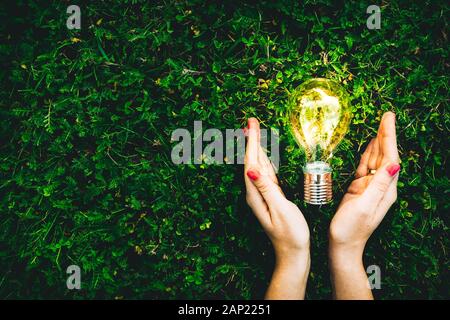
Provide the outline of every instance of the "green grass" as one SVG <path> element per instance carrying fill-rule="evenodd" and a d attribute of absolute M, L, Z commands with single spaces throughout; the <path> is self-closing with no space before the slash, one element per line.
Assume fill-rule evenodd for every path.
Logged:
<path fill-rule="evenodd" d="M 262 298 L 273 268 L 273 251 L 267 238 L 246 205 L 241 165 L 173 165 L 170 159 L 172 131 L 179 127 L 193 130 L 193 120 L 202 120 L 205 128 L 243 128 L 248 117 L 256 115 L 264 127 L 281 128 L 281 167 L 278 175 L 286 195 L 297 202 L 307 218 L 312 236 L 312 268 L 307 290 L 309 300 L 332 297 L 327 264 L 327 233 L 329 222 L 353 174 L 363 148 L 376 131 L 382 113 L 391 110 L 397 113 L 399 149 L 402 161 L 399 198 L 366 247 L 365 264 L 378 264 L 382 272 L 382 289 L 374 292 L 378 299 L 428 298 L 448 299 L 448 211 L 449 182 L 448 175 L 448 75 L 449 67 L 448 32 L 449 8 L 446 1 L 394 1 L 383 4 L 381 30 L 366 29 L 366 8 L 373 2 L 348 2 L 344 5 L 325 1 L 292 1 L 261 1 L 244 4 L 204 4 L 200 1 L 149 3 L 137 0 L 81 3 L 82 30 L 66 30 L 66 1 L 16 1 L 0 8 L 0 62 L 0 135 L 0 298 Z M 318 76 L 339 80 L 351 94 L 354 116 L 350 131 L 333 159 L 335 203 L 319 209 L 302 204 L 302 154 L 289 134 L 284 118 L 289 91 L 308 78 Z M 66 268 L 73 263 L 82 268 L 82 291 L 66 290 Z M 270 80 L 267 89 L 258 87 L 259 79 Z"/>

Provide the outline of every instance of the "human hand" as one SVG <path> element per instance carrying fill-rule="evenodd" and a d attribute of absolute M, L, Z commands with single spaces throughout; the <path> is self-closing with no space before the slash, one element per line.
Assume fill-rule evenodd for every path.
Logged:
<path fill-rule="evenodd" d="M 370 289 L 367 284 L 367 277 L 362 262 L 362 257 L 365 245 L 371 235 L 381 222 L 389 209 L 396 200 L 397 196 L 397 189 L 398 173 L 400 169 L 396 138 L 395 121 L 395 116 L 392 112 L 388 112 L 383 115 L 376 138 L 372 139 L 362 156 L 357 170 L 355 179 L 349 187 L 331 223 L 329 233 L 329 248 L 330 264 L 335 297 L 339 299 L 373 299 Z"/>
<path fill-rule="evenodd" d="M 260 133 L 259 122 L 254 118 L 248 120 L 248 127 L 247 131 L 248 139 L 244 163 L 245 167 L 246 200 L 272 242 L 279 259 L 286 259 L 295 254 L 309 249 L 309 230 L 303 215 L 297 206 L 286 198 L 278 184 L 278 181 L 272 164 L 260 144 Z"/>
<path fill-rule="evenodd" d="M 336 245 L 357 248 L 361 253 L 367 240 L 383 219 L 391 205 L 397 200 L 397 189 L 398 173 L 400 169 L 396 138 L 395 116 L 392 112 L 388 112 L 383 115 L 376 138 L 372 139 L 362 156 L 356 172 L 356 178 L 349 187 L 331 223 L 330 230 L 330 240 Z M 370 174 L 369 170 L 376 170 L 376 174 Z"/>
<path fill-rule="evenodd" d="M 273 277 L 265 298 L 298 299 L 303 298 L 310 264 L 309 247 L 309 230 L 303 215 L 297 206 L 285 197 L 278 183 L 273 166 L 260 144 L 260 133 L 259 122 L 254 118 L 250 118 L 246 129 L 247 141 L 246 153 L 244 162 L 245 172 L 246 197 L 247 202 L 273 244 L 276 258 L 276 265 Z"/>

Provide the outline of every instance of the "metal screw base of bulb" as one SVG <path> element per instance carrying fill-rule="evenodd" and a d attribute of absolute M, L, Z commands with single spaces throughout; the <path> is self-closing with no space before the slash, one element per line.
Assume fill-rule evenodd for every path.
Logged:
<path fill-rule="evenodd" d="M 306 203 L 314 205 L 319 205 L 329 203 L 332 199 L 332 179 L 331 172 L 316 173 L 306 172 L 304 174 L 304 199 Z"/>

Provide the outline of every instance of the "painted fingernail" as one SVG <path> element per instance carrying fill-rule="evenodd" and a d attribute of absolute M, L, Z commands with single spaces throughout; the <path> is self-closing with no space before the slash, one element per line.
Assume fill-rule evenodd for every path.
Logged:
<path fill-rule="evenodd" d="M 247 175 L 252 181 L 256 180 L 260 177 L 260 173 L 256 170 L 249 170 L 247 171 Z"/>
<path fill-rule="evenodd" d="M 400 165 L 398 164 L 393 164 L 389 165 L 386 169 L 391 177 L 398 173 L 400 169 Z"/>

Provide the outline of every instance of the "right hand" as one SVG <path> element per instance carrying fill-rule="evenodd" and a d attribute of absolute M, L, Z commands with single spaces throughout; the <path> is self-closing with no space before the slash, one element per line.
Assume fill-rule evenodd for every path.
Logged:
<path fill-rule="evenodd" d="M 356 177 L 348 189 L 330 225 L 330 250 L 332 254 L 337 250 L 348 250 L 357 255 L 362 255 L 367 240 L 383 219 L 397 197 L 397 189 L 398 173 L 400 169 L 396 137 L 395 116 L 392 112 L 388 112 L 383 115 L 376 138 L 372 139 L 362 156 L 356 172 Z M 377 171 L 374 175 L 368 173 L 370 168 Z"/>

